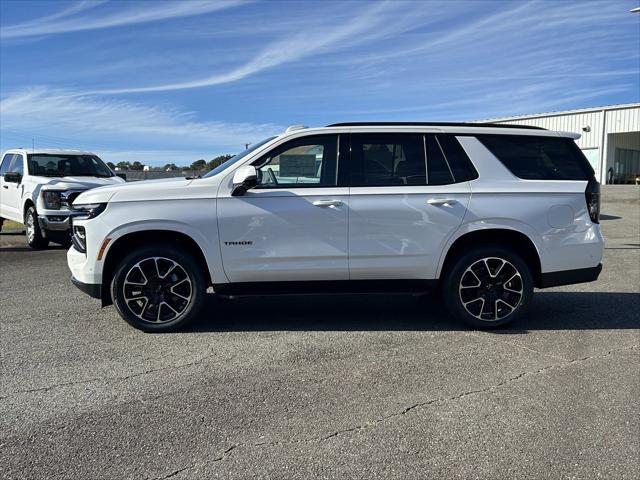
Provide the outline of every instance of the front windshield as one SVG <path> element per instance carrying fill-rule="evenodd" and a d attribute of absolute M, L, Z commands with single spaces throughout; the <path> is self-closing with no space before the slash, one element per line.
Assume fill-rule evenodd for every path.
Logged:
<path fill-rule="evenodd" d="M 99 158 L 93 155 L 73 154 L 30 154 L 28 157 L 28 168 L 31 175 L 50 177 L 79 176 L 106 177 L 112 177 L 114 174 Z"/>
<path fill-rule="evenodd" d="M 249 148 L 224 162 L 206 174 L 203 178 L 211 177 L 225 170 L 234 164 L 241 160 L 254 151 L 277 137 L 273 136 L 266 139 L 253 145 Z"/>

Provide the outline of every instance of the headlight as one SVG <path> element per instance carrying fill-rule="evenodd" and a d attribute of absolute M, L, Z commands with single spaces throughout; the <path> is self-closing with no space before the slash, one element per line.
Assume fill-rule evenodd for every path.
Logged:
<path fill-rule="evenodd" d="M 82 253 L 86 253 L 86 232 L 84 227 L 80 226 L 74 226 L 73 229 L 72 242 L 74 246 L 78 251 Z"/>
<path fill-rule="evenodd" d="M 56 210 L 61 208 L 61 192 L 57 191 L 43 191 L 43 202 L 46 209 L 54 209 Z"/>
<path fill-rule="evenodd" d="M 73 212 L 80 218 L 85 219 L 89 219 L 97 217 L 101 213 L 106 209 L 107 203 L 95 203 L 93 204 L 82 204 L 78 205 L 74 204 L 72 207 Z"/>

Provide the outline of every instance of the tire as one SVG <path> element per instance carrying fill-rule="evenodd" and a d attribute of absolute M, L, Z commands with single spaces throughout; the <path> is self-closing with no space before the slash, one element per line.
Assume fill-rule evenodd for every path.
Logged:
<path fill-rule="evenodd" d="M 520 255 L 507 247 L 486 245 L 473 250 L 457 259 L 445 275 L 442 291 L 446 307 L 453 316 L 477 328 L 488 329 L 508 324 L 520 317 L 526 312 L 532 298 L 534 285 L 530 268 Z"/>
<path fill-rule="evenodd" d="M 30 206 L 25 214 L 25 227 L 27 242 L 32 249 L 44 249 L 49 245 L 49 241 L 43 235 L 38 220 L 38 216 L 34 206 Z"/>
<path fill-rule="evenodd" d="M 159 244 L 140 248 L 125 257 L 116 268 L 111 284 L 111 294 L 115 307 L 124 320 L 135 328 L 147 332 L 170 332 L 182 329 L 197 317 L 204 306 L 207 284 L 202 268 L 191 255 L 180 251 L 170 245 Z"/>

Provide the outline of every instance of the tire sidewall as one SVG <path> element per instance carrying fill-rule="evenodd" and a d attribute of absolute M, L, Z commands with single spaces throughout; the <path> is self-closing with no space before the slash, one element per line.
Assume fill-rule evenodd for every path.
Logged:
<path fill-rule="evenodd" d="M 31 248 L 36 249 L 42 249 L 48 247 L 49 241 L 43 236 L 38 220 L 38 215 L 36 210 L 34 206 L 30 206 L 27 210 L 24 221 L 25 225 L 25 232 L 27 243 Z M 29 240 L 27 222 L 29 217 L 33 217 L 34 231 L 34 237 L 33 241 Z"/>
<path fill-rule="evenodd" d="M 170 332 L 182 329 L 196 318 L 200 312 L 204 304 L 206 292 L 206 283 L 204 274 L 201 268 L 190 254 L 181 252 L 169 245 L 155 245 L 141 248 L 136 250 L 125 257 L 116 268 L 110 286 L 114 306 L 122 318 L 134 328 L 147 332 Z M 129 308 L 124 300 L 123 291 L 123 285 L 126 275 L 134 264 L 148 257 L 162 257 L 170 259 L 178 263 L 184 269 L 193 285 L 193 300 L 186 310 L 173 320 L 158 324 L 140 319 Z"/>
<path fill-rule="evenodd" d="M 446 306 L 454 316 L 475 327 L 488 329 L 505 325 L 521 317 L 527 310 L 533 295 L 534 282 L 530 268 L 524 260 L 515 252 L 507 247 L 497 246 L 483 246 L 461 256 L 452 266 L 446 275 L 443 287 L 443 294 Z M 467 268 L 477 261 L 487 257 L 495 257 L 504 259 L 512 263 L 519 272 L 523 283 L 523 296 L 515 311 L 500 320 L 492 321 L 480 320 L 469 313 L 465 308 L 459 295 L 459 286 L 462 277 Z"/>

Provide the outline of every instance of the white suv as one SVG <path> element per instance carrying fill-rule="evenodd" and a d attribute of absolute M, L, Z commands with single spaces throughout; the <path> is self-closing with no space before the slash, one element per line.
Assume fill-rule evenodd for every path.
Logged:
<path fill-rule="evenodd" d="M 69 206 L 75 197 L 82 192 L 93 187 L 123 183 L 123 179 L 117 176 L 93 153 L 70 150 L 35 150 L 16 149 L 5 152 L 0 163 L 0 229 L 5 218 L 25 225 L 28 244 L 33 248 L 45 248 L 51 241 L 69 246 L 70 240 Z"/>
<path fill-rule="evenodd" d="M 80 216 L 73 218 L 73 246 L 67 255 L 74 282 L 83 291 L 102 300 L 103 306 L 113 302 L 121 316 L 134 327 L 147 331 L 171 331 L 194 319 L 202 308 L 208 286 L 218 295 L 278 293 L 422 290 L 438 286 L 449 309 L 457 317 L 479 327 L 495 327 L 521 316 L 530 302 L 533 289 L 596 280 L 601 270 L 603 242 L 599 224 L 599 185 L 589 164 L 573 140 L 577 135 L 534 128 L 470 124 L 341 123 L 322 128 L 291 127 L 282 135 L 264 140 L 209 172 L 204 178 L 130 184 L 99 188 L 81 194 L 74 203 Z"/>

